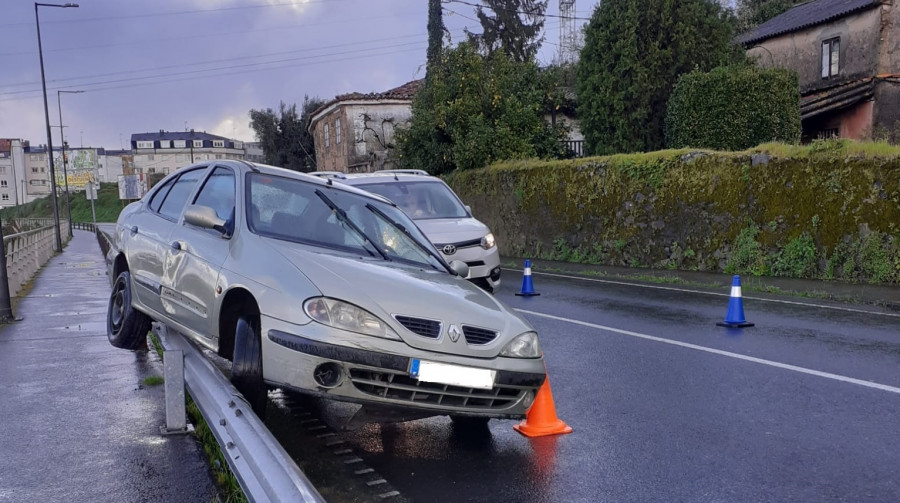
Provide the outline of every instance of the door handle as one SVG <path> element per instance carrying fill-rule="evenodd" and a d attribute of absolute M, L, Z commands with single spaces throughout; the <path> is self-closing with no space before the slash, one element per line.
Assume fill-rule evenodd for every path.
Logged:
<path fill-rule="evenodd" d="M 134 235 L 138 233 L 138 227 L 136 226 L 132 226 L 130 230 L 131 234 Z"/>
<path fill-rule="evenodd" d="M 177 241 L 173 241 L 170 246 L 173 250 L 180 251 L 183 249 L 182 246 L 181 242 Z"/>

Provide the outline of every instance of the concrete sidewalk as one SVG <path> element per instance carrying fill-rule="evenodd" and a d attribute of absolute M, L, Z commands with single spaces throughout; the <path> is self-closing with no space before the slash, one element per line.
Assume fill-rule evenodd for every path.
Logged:
<path fill-rule="evenodd" d="M 78 230 L 63 252 L 50 260 L 37 275 L 32 289 L 13 311 L 24 320 L 0 327 L 0 474 L 0 502 L 211 502 L 219 499 L 201 448 L 192 435 L 162 436 L 159 428 L 165 424 L 165 406 L 163 386 L 144 386 L 145 377 L 163 375 L 162 362 L 154 352 L 132 352 L 111 347 L 106 336 L 106 313 L 110 286 L 95 234 Z"/>

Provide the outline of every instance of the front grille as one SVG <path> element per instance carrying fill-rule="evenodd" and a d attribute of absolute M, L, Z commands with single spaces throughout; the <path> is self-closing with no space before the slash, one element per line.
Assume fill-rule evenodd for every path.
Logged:
<path fill-rule="evenodd" d="M 350 368 L 350 378 L 355 388 L 363 393 L 381 398 L 419 404 L 432 404 L 450 408 L 496 410 L 507 408 L 519 400 L 530 388 L 518 386 L 495 384 L 492 390 L 476 389 L 419 381 L 406 374 Z"/>
<path fill-rule="evenodd" d="M 393 316 L 399 323 L 412 332 L 424 337 L 436 339 L 440 336 L 442 327 L 441 322 L 434 320 L 398 315 Z"/>
<path fill-rule="evenodd" d="M 484 266 L 486 262 L 479 260 L 477 261 L 466 262 L 467 266 L 472 267 L 480 266 Z"/>
<path fill-rule="evenodd" d="M 464 325 L 463 324 L 462 329 L 467 343 L 473 345 L 483 345 L 492 342 L 497 336 L 497 332 L 491 330 Z"/>
<path fill-rule="evenodd" d="M 476 246 L 480 246 L 481 242 L 481 238 L 477 239 L 465 241 L 462 241 L 454 243 L 435 243 L 434 245 L 437 249 L 441 249 L 445 246 L 449 244 L 453 245 L 458 249 Z"/>

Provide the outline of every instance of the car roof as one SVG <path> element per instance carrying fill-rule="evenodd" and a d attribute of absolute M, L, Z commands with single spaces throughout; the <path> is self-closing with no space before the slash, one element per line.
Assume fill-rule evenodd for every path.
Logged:
<path fill-rule="evenodd" d="M 382 170 L 369 173 L 347 173 L 335 171 L 321 171 L 311 172 L 310 175 L 325 179 L 333 179 L 345 184 L 350 185 L 375 182 L 388 182 L 392 181 L 403 182 L 426 181 L 440 181 L 440 179 L 430 175 L 423 170 L 405 169 L 399 169 L 395 170 Z"/>
<path fill-rule="evenodd" d="M 249 171 L 295 179 L 330 187 L 352 193 L 375 199 L 396 206 L 396 204 L 382 196 L 353 187 L 348 184 L 339 183 L 335 184 L 330 178 L 317 176 L 280 167 L 259 163 L 251 162 L 243 160 L 217 160 L 213 161 L 207 161 L 182 168 L 178 170 L 194 167 L 216 165 L 229 166 L 244 172 Z"/>

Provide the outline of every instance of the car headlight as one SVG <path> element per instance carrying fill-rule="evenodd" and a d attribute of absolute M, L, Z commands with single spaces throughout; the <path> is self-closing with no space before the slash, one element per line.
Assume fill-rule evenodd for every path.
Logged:
<path fill-rule="evenodd" d="M 315 297 L 307 300 L 304 304 L 304 310 L 309 317 L 318 322 L 335 328 L 378 337 L 395 340 L 401 340 L 394 330 L 376 316 L 369 312 L 354 305 L 335 299 L 324 297 Z"/>
<path fill-rule="evenodd" d="M 501 351 L 500 356 L 520 358 L 539 358 L 542 353 L 539 345 L 537 333 L 533 332 L 526 332 L 516 337 L 506 345 L 506 347 Z"/>
<path fill-rule="evenodd" d="M 480 246 L 484 249 L 489 249 L 495 247 L 495 239 L 492 233 L 488 233 L 488 234 L 484 236 L 481 240 Z"/>

